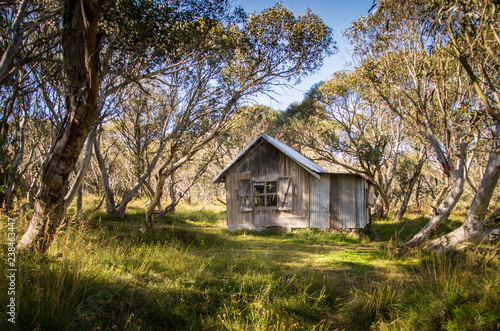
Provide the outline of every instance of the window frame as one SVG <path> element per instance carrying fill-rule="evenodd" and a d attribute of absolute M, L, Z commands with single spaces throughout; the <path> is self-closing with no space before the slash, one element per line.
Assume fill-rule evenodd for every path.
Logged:
<path fill-rule="evenodd" d="M 253 207 L 258 210 L 269 210 L 278 209 L 278 179 L 264 179 L 262 180 L 254 180 L 252 183 L 252 195 Z M 256 193 L 256 184 L 263 184 L 264 189 L 263 193 Z M 263 197 L 264 206 L 257 206 L 256 201 L 256 197 Z M 268 197 L 274 197 L 275 205 L 268 206 Z M 268 183 L 274 183 L 274 191 L 268 193 Z"/>

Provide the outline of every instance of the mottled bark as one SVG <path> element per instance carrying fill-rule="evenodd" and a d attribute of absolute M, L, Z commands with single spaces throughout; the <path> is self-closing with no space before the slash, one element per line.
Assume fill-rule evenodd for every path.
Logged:
<path fill-rule="evenodd" d="M 447 252 L 457 249 L 462 249 L 470 245 L 476 245 L 482 242 L 488 242 L 500 238 L 500 233 L 498 228 L 493 230 L 486 227 L 484 223 L 485 216 L 492 197 L 500 176 L 500 147 L 497 142 L 496 146 L 492 150 L 481 182 L 470 206 L 466 219 L 461 227 L 444 236 L 441 237 L 427 244 L 425 248 L 441 253 Z"/>
<path fill-rule="evenodd" d="M 64 207 L 64 188 L 67 183 L 68 177 L 78 158 L 94 118 L 99 85 L 98 68 L 98 51 L 97 30 L 102 2 L 97 5 L 90 0 L 64 0 L 63 7 L 62 48 L 63 49 L 64 67 L 68 89 L 65 104 L 67 112 L 63 127 L 49 153 L 48 159 L 44 166 L 40 189 L 36 198 L 33 215 L 27 230 L 18 243 L 18 247 L 22 250 L 29 250 L 37 252 L 44 252 L 52 242 L 53 236 L 61 221 Z"/>
<path fill-rule="evenodd" d="M 445 220 L 446 220 L 462 195 L 464 188 L 464 172 L 465 150 L 465 146 L 463 143 L 460 148 L 461 150 L 460 157 L 457 168 L 450 171 L 451 181 L 451 189 L 450 191 L 437 209 L 435 214 L 431 218 L 424 228 L 409 241 L 403 245 L 409 247 L 414 247 L 429 239 L 433 235 L 434 235 L 439 225 Z"/>
<path fill-rule="evenodd" d="M 146 219 L 144 229 L 145 227 L 146 232 L 150 232 L 154 226 L 154 211 L 160 200 L 163 194 L 163 189 L 165 181 L 168 176 L 169 175 L 164 173 L 160 173 L 157 177 L 157 181 L 156 190 L 154 195 L 146 211 Z"/>

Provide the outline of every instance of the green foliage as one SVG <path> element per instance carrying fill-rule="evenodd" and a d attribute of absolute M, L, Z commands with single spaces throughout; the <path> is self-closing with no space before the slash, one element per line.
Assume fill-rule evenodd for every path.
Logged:
<path fill-rule="evenodd" d="M 279 3 L 257 14 L 251 14 L 246 21 L 242 29 L 242 42 L 235 51 L 235 57 L 231 64 L 226 68 L 224 76 L 228 82 L 232 81 L 231 85 L 248 88 L 255 92 L 259 89 L 268 89 L 268 84 L 275 80 L 300 82 L 301 77 L 312 73 L 322 65 L 324 57 L 330 55 L 336 50 L 331 31 L 316 14 L 309 11 L 296 18 L 283 4 Z M 252 86 L 247 86 L 249 77 L 259 83 Z"/>
<path fill-rule="evenodd" d="M 225 0 L 207 0 L 194 2 L 190 1 L 158 1 L 144 0 L 138 1 L 120 0 L 107 2 L 103 12 L 103 21 L 101 34 L 109 38 L 106 42 L 110 43 L 109 47 L 120 50 L 124 54 L 135 54 L 141 57 L 147 57 L 147 62 L 150 67 L 161 65 L 166 61 L 178 59 L 203 45 L 210 38 L 209 34 L 215 32 L 214 28 L 223 23 L 240 22 L 245 16 L 240 8 L 236 8 L 233 13 L 229 9 L 229 3 Z"/>

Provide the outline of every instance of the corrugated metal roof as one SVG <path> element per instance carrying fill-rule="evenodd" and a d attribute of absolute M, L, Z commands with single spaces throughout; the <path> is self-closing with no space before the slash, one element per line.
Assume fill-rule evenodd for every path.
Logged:
<path fill-rule="evenodd" d="M 242 158 L 257 144 L 264 140 L 265 140 L 302 167 L 307 171 L 317 178 L 319 178 L 319 173 L 327 173 L 327 171 L 317 165 L 312 161 L 294 149 L 279 141 L 278 140 L 263 133 L 260 133 L 248 146 L 218 175 L 214 178 L 212 182 L 215 183 L 221 182 L 225 178 L 225 174 Z"/>

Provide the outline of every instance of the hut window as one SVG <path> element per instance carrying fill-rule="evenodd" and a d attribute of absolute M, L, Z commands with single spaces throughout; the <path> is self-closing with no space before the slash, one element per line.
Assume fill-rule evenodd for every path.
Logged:
<path fill-rule="evenodd" d="M 254 202 L 256 208 L 275 207 L 277 206 L 277 181 L 266 181 L 264 182 L 254 182 Z"/>

